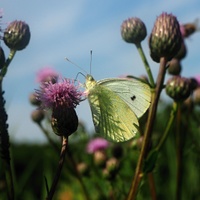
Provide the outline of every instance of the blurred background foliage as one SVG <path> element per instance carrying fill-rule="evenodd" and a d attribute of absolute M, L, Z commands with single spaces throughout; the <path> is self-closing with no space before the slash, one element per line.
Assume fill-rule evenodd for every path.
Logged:
<path fill-rule="evenodd" d="M 63 200 L 78 200 L 86 199 L 83 187 L 76 173 L 76 169 L 78 170 L 82 181 L 91 199 L 99 200 L 104 199 L 125 199 L 130 187 L 137 161 L 141 145 L 141 138 L 129 141 L 124 143 L 110 144 L 108 148 L 102 151 L 105 156 L 95 157 L 95 153 L 91 154 L 87 153 L 86 148 L 88 141 L 91 140 L 91 135 L 86 132 L 83 124 L 81 124 L 77 132 L 69 137 L 69 146 L 64 166 L 54 199 Z M 185 103 L 182 107 L 181 112 L 181 134 L 177 136 L 177 127 L 175 122 L 163 147 L 160 153 L 153 172 L 156 187 L 157 199 L 167 200 L 172 199 L 176 199 L 177 189 L 177 185 L 179 185 L 182 200 L 196 200 L 200 199 L 200 172 L 199 174 L 200 165 L 200 110 L 197 105 L 195 108 L 192 104 Z M 50 186 L 59 160 L 59 150 L 49 144 L 19 144 L 11 143 L 11 149 L 12 161 L 15 174 L 15 183 L 17 200 L 27 200 L 45 199 L 46 195 L 46 185 Z M 171 109 L 171 104 L 161 101 L 159 107 L 155 124 L 153 138 L 152 147 L 156 145 L 165 128 Z M 149 177 L 145 176 L 138 193 L 137 200 L 151 199 L 148 178 Z M 0 162 L 0 200 L 6 199 L 5 185 L 2 168 L 2 164 Z M 117 161 L 109 168 L 107 164 L 108 160 L 113 160 Z M 58 148 L 60 145 L 60 140 L 54 139 Z M 177 184 L 177 173 L 180 173 L 180 180 Z M 180 167 L 177 171 L 177 163 L 179 159 Z M 99 135 L 92 134 L 95 137 Z"/>

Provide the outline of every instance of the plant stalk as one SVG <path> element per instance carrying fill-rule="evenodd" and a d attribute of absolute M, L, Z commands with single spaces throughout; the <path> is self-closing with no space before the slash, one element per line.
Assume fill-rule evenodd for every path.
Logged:
<path fill-rule="evenodd" d="M 156 86 L 155 91 L 153 91 L 152 98 L 152 102 L 149 109 L 149 113 L 148 117 L 147 124 L 144 135 L 144 140 L 142 146 L 141 152 L 138 160 L 135 173 L 131 186 L 128 196 L 127 200 L 132 200 L 136 199 L 137 191 L 140 183 L 143 176 L 142 170 L 143 162 L 146 157 L 148 153 L 148 149 L 151 138 L 153 127 L 156 115 L 157 107 L 161 91 L 162 91 L 163 87 L 164 79 L 166 71 L 166 64 L 167 62 L 165 58 L 164 57 L 160 59 L 160 63 L 159 74 L 158 74 Z"/>

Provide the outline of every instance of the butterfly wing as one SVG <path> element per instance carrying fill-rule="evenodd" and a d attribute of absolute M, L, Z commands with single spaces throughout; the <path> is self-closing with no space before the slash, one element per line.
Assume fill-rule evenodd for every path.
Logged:
<path fill-rule="evenodd" d="M 149 108 L 151 100 L 151 91 L 149 85 L 140 81 L 136 79 L 115 78 L 114 78 L 110 78 L 112 79 L 105 79 L 97 82 L 98 84 L 107 88 L 114 92 L 117 95 L 130 107 L 138 118 L 140 118 L 146 111 Z"/>
<path fill-rule="evenodd" d="M 98 84 L 91 84 L 93 85 L 88 91 L 88 98 L 90 105 L 92 113 L 93 121 L 95 128 L 96 132 L 100 133 L 101 134 L 108 139 L 114 141 L 121 142 L 126 141 L 134 137 L 138 131 L 137 127 L 139 126 L 138 120 L 136 116 L 132 110 L 130 108 L 116 93 L 109 89 L 105 87 Z"/>

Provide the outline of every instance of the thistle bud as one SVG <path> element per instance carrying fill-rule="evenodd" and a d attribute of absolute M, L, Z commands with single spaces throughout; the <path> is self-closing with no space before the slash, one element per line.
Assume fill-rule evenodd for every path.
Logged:
<path fill-rule="evenodd" d="M 183 37 L 186 38 L 193 34 L 194 33 L 199 30 L 199 20 L 197 19 L 192 23 L 187 23 L 180 26 L 181 32 Z"/>
<path fill-rule="evenodd" d="M 182 42 L 181 46 L 177 54 L 174 58 L 178 59 L 179 60 L 180 60 L 186 57 L 187 53 L 187 49 L 185 44 L 186 43 Z"/>
<path fill-rule="evenodd" d="M 173 58 L 169 63 L 168 72 L 169 74 L 174 75 L 179 75 L 181 72 L 182 67 L 181 66 L 180 60 Z"/>
<path fill-rule="evenodd" d="M 113 173 L 117 171 L 119 167 L 119 161 L 115 158 L 114 157 L 110 158 L 108 161 L 107 159 L 106 165 L 106 169 L 110 172 L 108 173 Z"/>
<path fill-rule="evenodd" d="M 67 137 L 76 131 L 78 126 L 78 118 L 74 108 L 72 107 L 61 106 L 54 108 L 52 112 L 51 125 L 53 130 L 55 134 L 61 136 L 65 136 Z"/>
<path fill-rule="evenodd" d="M 23 50 L 28 44 L 30 40 L 30 32 L 29 27 L 25 22 L 14 20 L 16 21 L 11 22 L 8 26 L 4 32 L 3 41 L 4 39 L 5 44 L 11 49 L 16 50 Z"/>
<path fill-rule="evenodd" d="M 165 57 L 168 61 L 169 60 L 175 56 L 178 52 L 181 46 L 182 42 L 182 37 L 179 24 L 175 16 L 166 13 L 162 13 L 161 15 L 157 17 L 157 18 L 150 36 L 149 41 L 150 54 L 152 58 L 155 62 L 159 62 L 161 57 Z"/>
<path fill-rule="evenodd" d="M 84 162 L 80 162 L 82 163 L 78 163 L 76 167 L 77 167 L 77 171 L 82 175 L 88 175 L 89 173 L 89 166 Z"/>
<path fill-rule="evenodd" d="M 29 101 L 32 105 L 36 106 L 40 106 L 41 104 L 41 102 L 42 101 L 38 100 L 37 95 L 36 93 L 31 93 L 29 96 Z"/>
<path fill-rule="evenodd" d="M 97 150 L 99 151 L 94 152 L 94 161 L 95 165 L 100 167 L 105 165 L 107 158 L 107 157 L 104 151 L 103 151 Z"/>
<path fill-rule="evenodd" d="M 5 55 L 3 50 L 1 46 L 0 48 L 0 69 L 2 69 L 4 65 L 5 61 Z"/>
<path fill-rule="evenodd" d="M 133 18 L 135 17 L 131 18 L 130 18 L 124 21 L 121 26 L 121 35 L 124 40 L 129 43 L 139 44 L 143 39 L 144 40 L 147 34 L 146 26 L 145 25 L 139 18 Z"/>
<path fill-rule="evenodd" d="M 167 83 L 166 86 L 166 93 L 175 101 L 183 101 L 187 99 L 190 96 L 191 92 L 190 80 L 186 78 L 178 76 L 173 76 L 175 77 L 170 78 Z"/>
<path fill-rule="evenodd" d="M 44 111 L 40 109 L 36 109 L 38 110 L 34 110 L 31 115 L 32 120 L 37 123 L 41 123 L 41 122 L 44 118 Z"/>

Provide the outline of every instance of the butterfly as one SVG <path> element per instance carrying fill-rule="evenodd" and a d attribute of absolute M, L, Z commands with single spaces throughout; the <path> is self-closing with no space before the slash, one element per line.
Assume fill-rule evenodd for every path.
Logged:
<path fill-rule="evenodd" d="M 117 142 L 123 142 L 135 137 L 138 131 L 139 125 L 138 119 L 146 112 L 150 105 L 151 101 L 151 91 L 149 85 L 137 79 L 115 78 L 104 79 L 99 81 L 95 81 L 95 80 L 91 75 L 87 75 L 85 84 L 86 92 L 87 97 L 89 102 L 92 114 L 93 121 L 95 128 L 96 132 L 102 134 L 102 136 L 109 140 Z"/>

